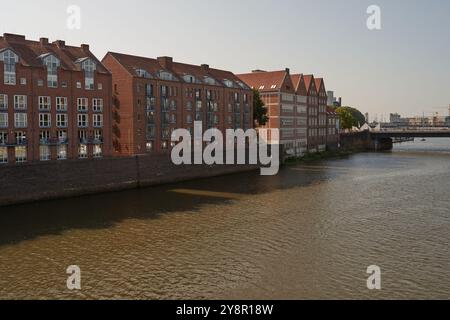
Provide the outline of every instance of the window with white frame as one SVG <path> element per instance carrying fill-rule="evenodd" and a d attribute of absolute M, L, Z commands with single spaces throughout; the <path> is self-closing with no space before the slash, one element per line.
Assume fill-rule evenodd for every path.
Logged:
<path fill-rule="evenodd" d="M 103 140 L 103 131 L 99 129 L 95 130 L 94 131 L 94 140 L 97 142 L 102 142 Z"/>
<path fill-rule="evenodd" d="M 79 98 L 77 99 L 77 103 L 78 111 L 81 112 L 87 112 L 88 110 L 88 99 L 86 98 Z"/>
<path fill-rule="evenodd" d="M 78 155 L 80 159 L 83 159 L 87 158 L 88 155 L 87 146 L 86 144 L 80 144 L 78 150 Z"/>
<path fill-rule="evenodd" d="M 8 143 L 8 133 L 5 131 L 0 131 L 0 145 L 4 145 Z"/>
<path fill-rule="evenodd" d="M 96 68 L 96 66 L 95 62 L 91 59 L 86 59 L 86 60 L 82 62 L 82 69 L 84 70 L 85 74 L 85 89 L 88 90 L 94 90 L 94 76 Z"/>
<path fill-rule="evenodd" d="M 57 70 L 60 65 L 60 60 L 56 57 L 55 56 L 50 54 L 43 58 L 43 63 L 47 68 L 47 84 L 49 88 L 57 88 L 58 84 L 58 81 Z"/>
<path fill-rule="evenodd" d="M 0 94 L 0 110 L 2 110 L 3 108 L 3 110 L 8 108 L 8 96 L 5 94 Z"/>
<path fill-rule="evenodd" d="M 46 145 L 40 145 L 39 147 L 40 157 L 40 161 L 47 161 L 51 160 L 51 157 L 50 146 Z"/>
<path fill-rule="evenodd" d="M 39 96 L 39 110 L 42 111 L 50 111 L 51 107 L 51 98 L 48 96 Z"/>
<path fill-rule="evenodd" d="M 16 65 L 19 61 L 19 57 L 11 50 L 7 49 L 0 53 L 0 61 L 3 61 L 4 65 L 4 84 L 9 85 L 15 85 L 16 83 Z"/>
<path fill-rule="evenodd" d="M 67 126 L 67 114 L 57 114 L 56 117 L 57 122 L 56 124 L 58 128 L 66 128 Z"/>
<path fill-rule="evenodd" d="M 8 113 L 0 113 L 0 128 L 8 128 Z"/>
<path fill-rule="evenodd" d="M 15 95 L 14 98 L 14 108 L 17 110 L 26 110 L 27 108 L 27 96 L 25 95 Z"/>
<path fill-rule="evenodd" d="M 67 111 L 67 97 L 57 97 L 56 100 L 56 110 L 60 112 L 64 112 Z"/>
<path fill-rule="evenodd" d="M 102 157 L 102 145 L 100 144 L 95 144 L 93 147 L 93 156 L 94 158 L 98 158 Z"/>
<path fill-rule="evenodd" d="M 50 131 L 46 130 L 41 130 L 40 133 L 40 143 L 43 144 L 47 144 L 49 142 L 50 138 Z"/>
<path fill-rule="evenodd" d="M 51 126 L 51 114 L 49 113 L 40 113 L 39 116 L 39 127 L 42 128 L 47 128 Z"/>
<path fill-rule="evenodd" d="M 27 114 L 25 113 L 15 113 L 14 116 L 14 124 L 15 128 L 26 128 L 27 126 Z"/>
<path fill-rule="evenodd" d="M 88 115 L 86 114 L 78 114 L 78 126 L 79 128 L 83 128 L 88 127 Z"/>
<path fill-rule="evenodd" d="M 25 146 L 16 146 L 15 149 L 15 159 L 16 163 L 22 163 L 27 161 L 27 147 Z"/>
<path fill-rule="evenodd" d="M 58 145 L 57 148 L 57 159 L 60 160 L 66 160 L 67 158 L 67 145 Z"/>
<path fill-rule="evenodd" d="M 5 147 L 0 147 L 0 164 L 3 164 L 8 163 L 8 149 Z"/>
<path fill-rule="evenodd" d="M 102 112 L 103 110 L 103 99 L 99 98 L 94 98 L 92 102 L 93 102 L 92 108 L 93 110 L 93 112 Z"/>
<path fill-rule="evenodd" d="M 17 131 L 16 130 L 15 135 L 16 144 L 23 145 L 21 144 L 26 144 L 26 132 L 22 131 Z"/>
<path fill-rule="evenodd" d="M 98 128 L 99 127 L 103 127 L 103 115 L 101 114 L 94 114 L 93 117 L 93 126 Z"/>

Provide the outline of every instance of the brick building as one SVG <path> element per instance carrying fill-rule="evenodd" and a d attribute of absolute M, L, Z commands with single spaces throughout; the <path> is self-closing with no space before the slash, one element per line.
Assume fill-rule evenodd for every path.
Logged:
<path fill-rule="evenodd" d="M 340 121 L 339 116 L 335 111 L 333 107 L 327 107 L 327 117 L 326 115 L 327 131 L 326 142 L 327 150 L 335 150 L 339 147 L 340 127 Z"/>
<path fill-rule="evenodd" d="M 27 40 L 23 35 L 5 34 L 0 39 L 0 163 L 15 163 L 100 157 L 111 155 L 110 131 L 111 75 L 107 70 L 90 51 L 88 44 L 77 47 L 69 46 L 60 40 L 50 43 L 47 38 L 42 38 L 38 41 Z"/>
<path fill-rule="evenodd" d="M 260 96 L 268 110 L 268 123 L 261 128 L 271 129 L 275 128 L 280 130 L 280 142 L 284 147 L 287 154 L 293 156 L 301 156 L 306 152 L 307 144 L 307 115 L 306 111 L 307 104 L 306 89 L 304 80 L 302 75 L 291 75 L 289 68 L 281 71 L 266 71 L 256 70 L 251 73 L 238 75 L 241 80 L 260 92 Z"/>
<path fill-rule="evenodd" d="M 221 130 L 242 128 L 246 130 L 253 127 L 253 95 L 251 89 L 232 73 L 228 71 L 218 70 L 205 65 L 199 66 L 175 62 L 171 57 L 161 57 L 154 59 L 110 52 L 104 58 L 102 62 L 112 72 L 113 82 L 113 143 L 114 155 L 123 156 L 141 154 L 152 152 L 162 153 L 171 148 L 171 134 L 174 129 L 185 128 L 193 133 L 194 121 L 203 121 L 203 129 L 216 128 Z"/>

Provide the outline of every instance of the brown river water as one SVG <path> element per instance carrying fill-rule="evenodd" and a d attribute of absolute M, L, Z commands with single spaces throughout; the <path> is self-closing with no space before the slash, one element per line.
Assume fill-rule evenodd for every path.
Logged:
<path fill-rule="evenodd" d="M 389 153 L 362 153 L 345 158 L 282 168 L 278 176 L 264 177 L 254 172 L 150 188 L 0 208 L 0 299 L 331 299 L 335 298 L 350 299 L 409 299 L 450 298 L 450 140 L 431 139 L 427 141 L 402 144 Z M 367 269 L 371 265 L 380 266 L 382 273 L 382 289 L 374 292 L 366 289 Z M 66 288 L 66 267 L 77 264 L 81 269 L 81 291 L 71 291 Z"/>

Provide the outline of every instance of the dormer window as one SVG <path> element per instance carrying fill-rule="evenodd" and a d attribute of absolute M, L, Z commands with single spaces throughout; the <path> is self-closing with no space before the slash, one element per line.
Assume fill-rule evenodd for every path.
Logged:
<path fill-rule="evenodd" d="M 90 58 L 84 58 L 76 60 L 76 63 L 81 65 L 81 69 L 84 71 L 85 75 L 85 89 L 88 90 L 94 90 L 94 77 L 96 69 L 96 62 L 94 61 Z"/>
<path fill-rule="evenodd" d="M 227 86 L 229 88 L 233 88 L 234 86 L 232 81 L 230 80 L 225 79 L 223 82 L 224 82 L 225 86 Z"/>
<path fill-rule="evenodd" d="M 186 83 L 196 83 L 196 78 L 194 76 L 190 75 L 185 75 L 183 78 Z"/>
<path fill-rule="evenodd" d="M 152 77 L 149 72 L 143 69 L 136 69 L 136 73 L 138 77 L 147 78 L 152 78 Z"/>
<path fill-rule="evenodd" d="M 216 83 L 215 79 L 214 79 L 210 77 L 205 77 L 204 80 L 205 84 L 210 85 L 216 85 Z"/>
<path fill-rule="evenodd" d="M 176 81 L 176 79 L 170 72 L 164 71 L 160 71 L 159 73 L 159 77 L 161 80 Z"/>
<path fill-rule="evenodd" d="M 49 88 L 57 88 L 58 84 L 58 80 L 57 71 L 58 67 L 60 67 L 60 60 L 52 54 L 48 54 L 43 56 L 42 57 L 43 64 L 47 67 L 47 84 Z"/>
<path fill-rule="evenodd" d="M 15 54 L 12 50 L 8 49 L 1 52 L 0 53 L 0 61 L 3 61 L 4 65 L 4 84 L 9 85 L 15 85 L 16 83 L 16 68 L 15 66 L 17 62 L 18 64 L 19 59 L 18 55 Z"/>

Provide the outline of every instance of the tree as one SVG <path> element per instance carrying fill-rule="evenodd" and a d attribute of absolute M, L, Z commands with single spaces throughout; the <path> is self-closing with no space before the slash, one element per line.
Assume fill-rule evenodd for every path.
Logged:
<path fill-rule="evenodd" d="M 340 117 L 341 127 L 344 129 L 350 129 L 353 127 L 360 127 L 366 123 L 365 117 L 360 111 L 355 108 L 351 107 L 340 107 L 335 110 L 339 115 Z"/>
<path fill-rule="evenodd" d="M 264 125 L 268 122 L 267 111 L 268 111 L 264 103 L 261 98 L 258 90 L 254 89 L 253 90 L 253 108 L 254 118 L 258 125 Z"/>

